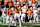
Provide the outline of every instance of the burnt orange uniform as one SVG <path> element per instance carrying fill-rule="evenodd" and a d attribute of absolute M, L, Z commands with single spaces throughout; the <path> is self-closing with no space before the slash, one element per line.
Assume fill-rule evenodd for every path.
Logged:
<path fill-rule="evenodd" d="M 9 1 L 9 6 L 13 6 L 11 4 L 11 1 Z"/>
<path fill-rule="evenodd" d="M 7 0 L 5 0 L 4 3 L 4 5 L 7 5 Z"/>
<path fill-rule="evenodd" d="M 15 1 L 13 0 L 13 4 Z"/>
<path fill-rule="evenodd" d="M 24 2 L 27 2 L 27 0 L 24 0 Z"/>
<path fill-rule="evenodd" d="M 35 3 L 35 0 L 32 0 L 32 3 Z"/>
<path fill-rule="evenodd" d="M 13 4 L 16 8 L 17 7 L 16 2 L 15 4 L 16 0 L 15 1 L 13 0 Z"/>
<path fill-rule="evenodd" d="M 31 10 L 34 11 L 34 9 Z"/>
<path fill-rule="evenodd" d="M 36 0 L 38 1 L 40 0 Z"/>
<path fill-rule="evenodd" d="M 18 11 L 15 7 L 14 12 L 14 13 L 18 13 Z"/>
<path fill-rule="evenodd" d="M 1 9 L 0 11 L 3 13 Z"/>
<path fill-rule="evenodd" d="M 26 14 L 26 11 L 29 9 L 22 9 L 22 14 Z"/>
<path fill-rule="evenodd" d="M 25 4 L 27 4 L 27 0 L 24 0 Z"/>
<path fill-rule="evenodd" d="M 28 10 L 28 16 L 31 16 L 32 10 Z"/>
<path fill-rule="evenodd" d="M 22 6 L 23 1 L 22 1 L 20 3 L 22 7 L 23 5 Z"/>
<path fill-rule="evenodd" d="M 11 16 L 12 10 L 9 10 L 7 11 L 9 16 Z"/>

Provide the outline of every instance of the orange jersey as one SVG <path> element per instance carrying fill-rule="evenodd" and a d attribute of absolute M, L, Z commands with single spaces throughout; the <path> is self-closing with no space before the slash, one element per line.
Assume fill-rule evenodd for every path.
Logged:
<path fill-rule="evenodd" d="M 18 11 L 15 7 L 14 12 L 14 13 L 18 13 Z"/>
<path fill-rule="evenodd" d="M 7 5 L 7 3 L 8 2 L 4 1 L 4 4 Z"/>
<path fill-rule="evenodd" d="M 36 0 L 38 1 L 40 0 Z"/>
<path fill-rule="evenodd" d="M 26 11 L 29 9 L 22 9 L 22 14 L 26 14 Z"/>
<path fill-rule="evenodd" d="M 0 3 L 1 5 L 1 0 Z"/>
<path fill-rule="evenodd" d="M 9 10 L 7 11 L 9 16 L 11 16 L 12 10 Z"/>
<path fill-rule="evenodd" d="M 22 7 L 23 5 L 22 6 L 23 1 L 22 1 L 20 3 Z"/>
<path fill-rule="evenodd" d="M 34 9 L 31 10 L 34 11 Z"/>
<path fill-rule="evenodd" d="M 21 5 L 23 2 L 24 1 L 21 1 Z"/>
<path fill-rule="evenodd" d="M 28 10 L 28 16 L 31 16 L 32 10 Z"/>
<path fill-rule="evenodd" d="M 32 0 L 32 3 L 35 3 L 35 0 Z"/>
<path fill-rule="evenodd" d="M 27 0 L 24 0 L 24 2 L 27 2 Z"/>
<path fill-rule="evenodd" d="M 13 1 L 13 5 L 14 3 L 16 1 Z"/>
<path fill-rule="evenodd" d="M 20 6 L 23 6 L 21 3 Z"/>
<path fill-rule="evenodd" d="M 9 2 L 9 6 L 12 6 L 10 0 Z"/>
<path fill-rule="evenodd" d="M 4 3 L 6 6 L 8 1 L 8 0 L 5 0 Z"/>

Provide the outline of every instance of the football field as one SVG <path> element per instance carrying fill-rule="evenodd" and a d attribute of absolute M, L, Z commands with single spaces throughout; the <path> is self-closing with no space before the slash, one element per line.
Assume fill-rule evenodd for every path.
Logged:
<path fill-rule="evenodd" d="M 22 23 L 22 27 L 40 27 L 40 23 Z M 12 24 L 10 23 L 6 24 L 0 24 L 0 27 L 19 27 L 19 23 L 17 23 L 17 26 L 14 26 L 13 22 Z"/>

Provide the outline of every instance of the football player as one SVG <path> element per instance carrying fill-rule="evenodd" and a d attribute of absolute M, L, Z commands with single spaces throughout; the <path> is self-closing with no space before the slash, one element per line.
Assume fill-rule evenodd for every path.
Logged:
<path fill-rule="evenodd" d="M 33 11 L 34 23 L 37 21 L 38 24 L 38 11 L 36 7 L 35 7 Z M 35 20 L 36 20 L 36 21 L 35 22 Z"/>
<path fill-rule="evenodd" d="M 25 21 L 26 15 L 26 13 L 28 9 L 27 9 L 25 5 L 23 8 L 22 6 L 22 10 L 21 8 L 22 12 L 21 19 L 23 23 L 23 18 Z"/>
<path fill-rule="evenodd" d="M 30 9 L 32 8 L 28 9 L 28 17 L 30 24 L 32 21 L 31 22 L 32 13 L 32 9 Z"/>
<path fill-rule="evenodd" d="M 16 20 L 18 16 L 18 11 L 16 7 L 14 10 L 14 15 L 15 25 L 13 26 L 16 26 Z"/>

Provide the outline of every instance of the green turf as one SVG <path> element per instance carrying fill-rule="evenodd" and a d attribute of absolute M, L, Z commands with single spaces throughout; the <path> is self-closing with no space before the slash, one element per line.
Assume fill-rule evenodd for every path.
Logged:
<path fill-rule="evenodd" d="M 40 23 L 22 23 L 22 26 L 31 26 L 33 24 L 40 24 Z M 16 25 L 19 26 L 19 23 Z"/>
<path fill-rule="evenodd" d="M 40 26 L 31 25 L 34 24 L 40 24 L 40 23 L 22 23 L 22 26 L 26 26 L 31 27 L 31 26 L 36 27 L 40 27 Z M 1 25 L 0 23 L 0 27 L 9 27 L 6 25 Z M 19 23 L 17 23 L 17 26 L 19 26 Z M 13 24 L 13 26 L 14 26 L 14 25 Z"/>
<path fill-rule="evenodd" d="M 9 26 L 0 25 L 0 27 L 7 27 Z"/>

